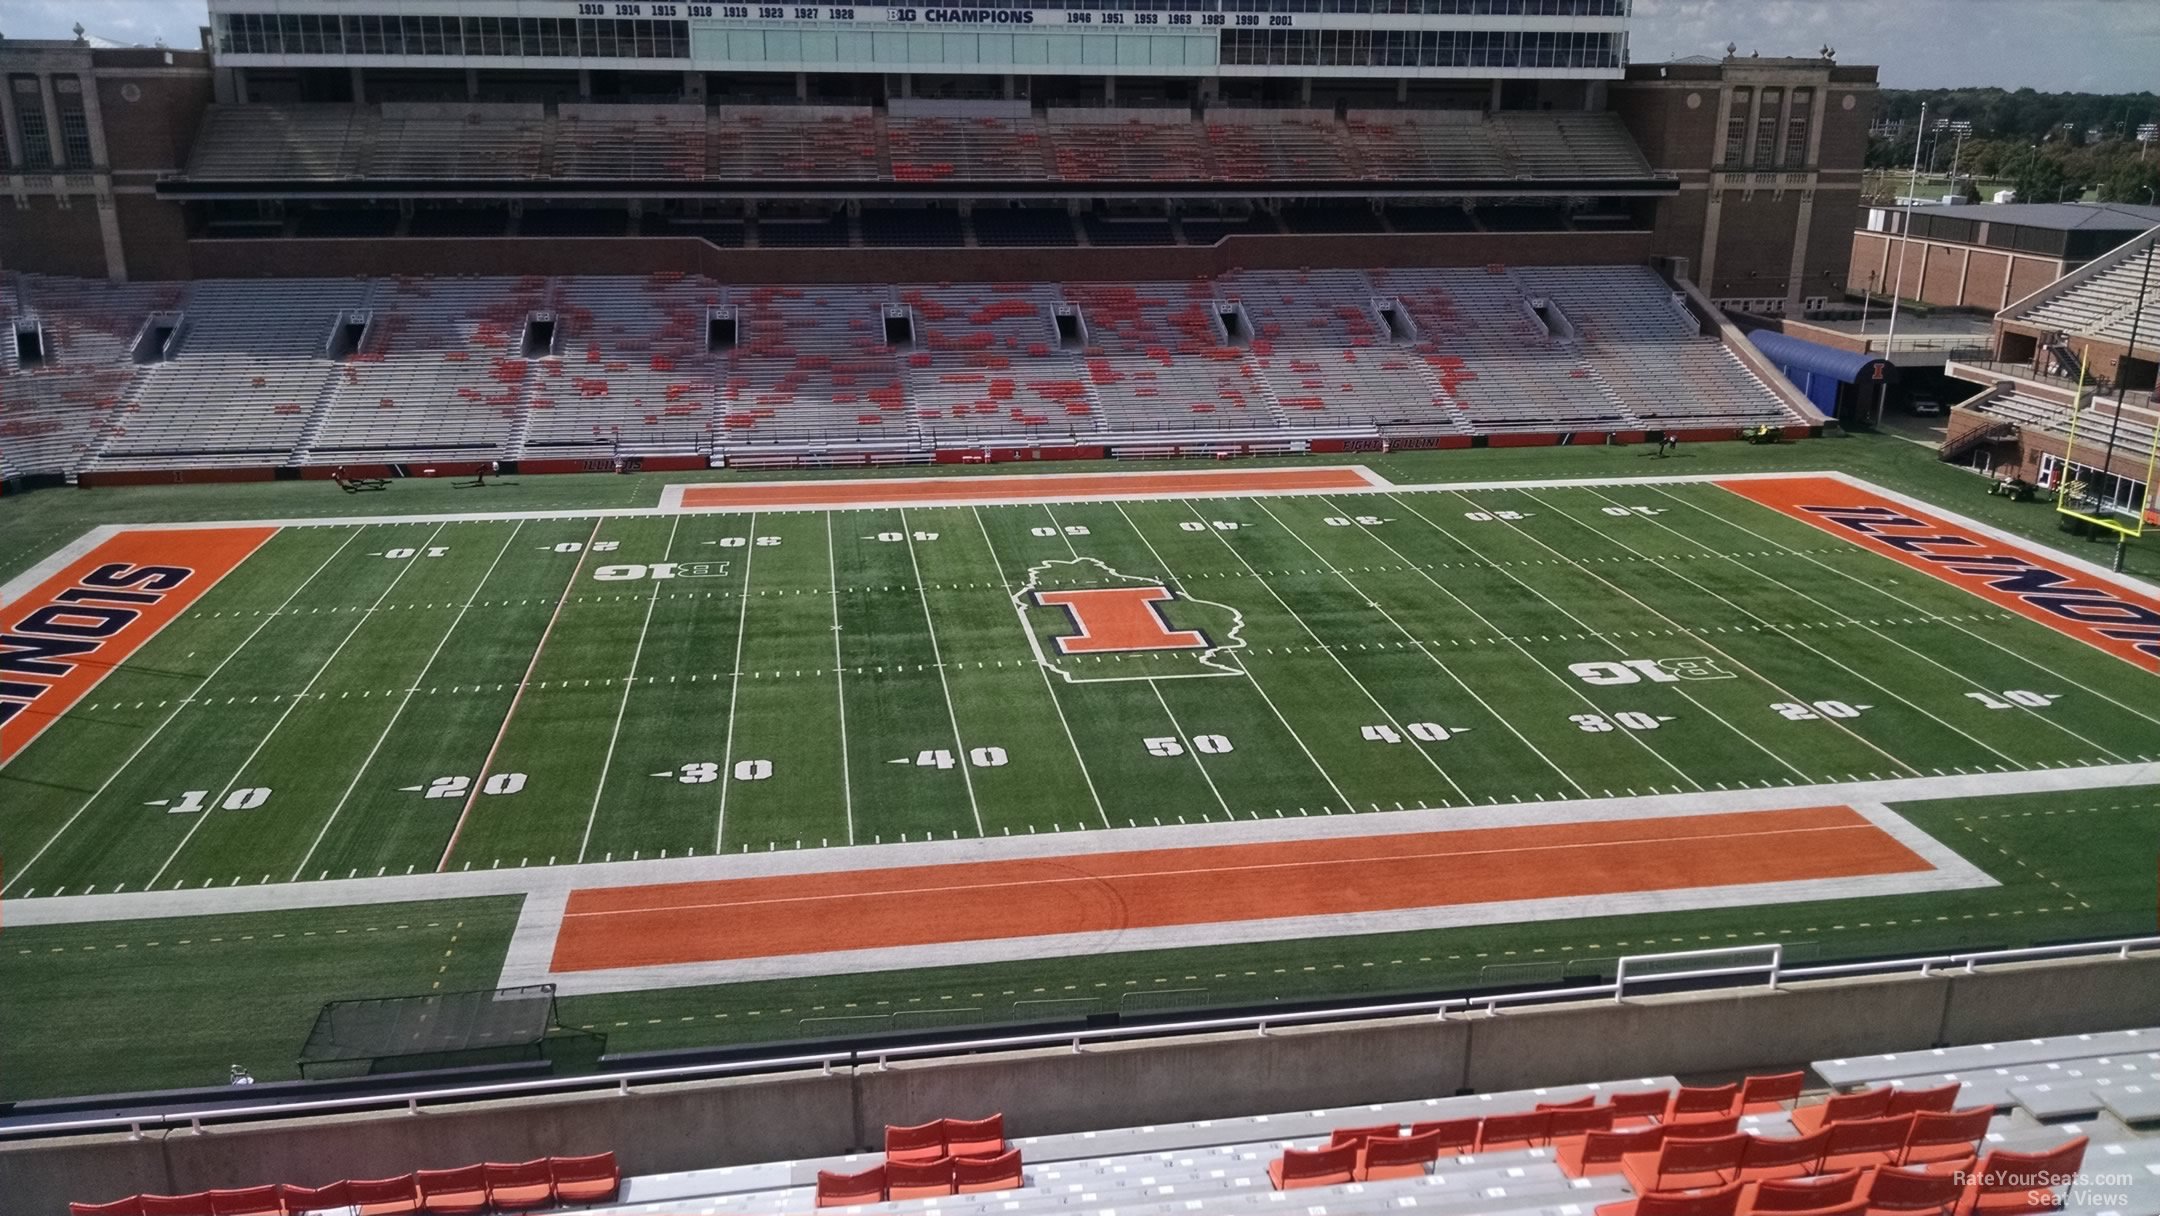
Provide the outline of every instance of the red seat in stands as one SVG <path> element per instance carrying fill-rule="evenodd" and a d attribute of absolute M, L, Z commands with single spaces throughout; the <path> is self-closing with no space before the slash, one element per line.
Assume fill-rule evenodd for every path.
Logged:
<path fill-rule="evenodd" d="M 408 1174 L 400 1177 L 372 1180 L 351 1180 L 347 1183 L 349 1196 L 359 1216 L 399 1216 L 420 1211 L 420 1197 L 415 1176 Z"/>
<path fill-rule="evenodd" d="M 549 1160 L 549 1168 L 557 1199 L 565 1203 L 590 1203 L 613 1199 L 621 1185 L 619 1169 L 613 1152 L 573 1157 L 552 1156 Z"/>
<path fill-rule="evenodd" d="M 1633 1200 L 1601 1206 L 1595 1209 L 1596 1216 L 1736 1216 L 1744 1185 L 1735 1181 L 1725 1186 L 1704 1190 L 1645 1193 Z"/>
<path fill-rule="evenodd" d="M 1467 1154 L 1474 1149 L 1482 1124 L 1482 1118 L 1473 1117 L 1412 1123 L 1408 1133 L 1411 1137 L 1437 1133 L 1439 1150 L 1443 1154 Z"/>
<path fill-rule="evenodd" d="M 1553 1112 L 1546 1110 L 1487 1116 L 1483 1119 L 1475 1151 L 1484 1152 L 1541 1145 L 1549 1141 Z"/>
<path fill-rule="evenodd" d="M 815 1206 L 819 1208 L 851 1206 L 884 1202 L 886 1195 L 886 1166 L 881 1164 L 856 1174 L 843 1174 L 820 1170 L 817 1176 Z"/>
<path fill-rule="evenodd" d="M 1329 1146 L 1348 1144 L 1359 1144 L 1372 1139 L 1395 1139 L 1401 1135 L 1400 1124 L 1387 1124 L 1333 1129 L 1330 1136 Z"/>
<path fill-rule="evenodd" d="M 1001 1155 L 1007 1148 L 1001 1112 L 997 1113 L 978 1120 L 965 1120 L 949 1118 L 940 1120 L 947 1155 L 957 1157 Z"/>
<path fill-rule="evenodd" d="M 1751 1137 L 1742 1161 L 1742 1178 L 1751 1181 L 1797 1177 L 1817 1173 L 1831 1138 L 1830 1128 L 1792 1138 Z"/>
<path fill-rule="evenodd" d="M 955 1180 L 955 1161 L 947 1155 L 927 1161 L 886 1161 L 886 1191 L 888 1199 L 894 1201 L 954 1194 Z"/>
<path fill-rule="evenodd" d="M 1353 1143 L 1314 1150 L 1286 1149 L 1282 1157 L 1269 1162 L 1268 1174 L 1276 1190 L 1283 1190 L 1336 1185 L 1353 1181 L 1359 1158 L 1360 1148 Z"/>
<path fill-rule="evenodd" d="M 521 1163 L 486 1163 L 484 1167 L 486 1187 L 490 1206 L 497 1211 L 512 1211 L 546 1207 L 553 1203 L 554 1193 L 549 1160 L 544 1157 Z"/>
<path fill-rule="evenodd" d="M 1018 1188 L 1023 1184 L 1021 1153 L 1019 1149 L 1011 1149 L 999 1154 L 956 1158 L 954 1166 L 955 1193 L 962 1194 L 1002 1191 Z"/>
<path fill-rule="evenodd" d="M 140 1197 L 145 1216 L 214 1216 L 208 1191 L 179 1195 L 145 1194 Z"/>
<path fill-rule="evenodd" d="M 2038 1154 L 1995 1149 L 1982 1159 L 1973 1181 L 1957 1208 L 1957 1216 L 2020 1216 L 2025 1213 L 2051 1211 L 2063 1205 L 2060 1190 L 2075 1180 L 2088 1144 L 2088 1137 L 2080 1137 Z"/>
<path fill-rule="evenodd" d="M 468 1166 L 442 1170 L 421 1170 L 414 1175 L 422 1198 L 421 1210 L 431 1216 L 457 1216 L 486 1211 L 488 1206 L 485 1164 L 473 1164 Z"/>
<path fill-rule="evenodd" d="M 884 1138 L 885 1154 L 888 1162 L 918 1161 L 930 1161 L 946 1155 L 944 1120 L 940 1119 L 919 1125 L 905 1126 L 886 1125 Z"/>
<path fill-rule="evenodd" d="M 1790 1213 L 1831 1207 L 1851 1203 L 1858 1195 L 1864 1171 L 1848 1170 L 1836 1173 L 1805 1177 L 1766 1180 L 1753 1187 L 1743 1201 L 1743 1213 Z"/>
<path fill-rule="evenodd" d="M 1639 1193 L 1694 1188 L 1713 1188 L 1738 1179 L 1742 1159 L 1752 1138 L 1740 1133 L 1704 1140 L 1674 1140 L 1669 1133 L 1657 1151 L 1629 1155 L 1623 1159 L 1623 1173 Z"/>
<path fill-rule="evenodd" d="M 133 1195 L 104 1203 L 93 1203 L 71 1202 L 69 1206 L 70 1216 L 142 1216 L 143 1210 L 141 1195 Z"/>
<path fill-rule="evenodd" d="M 1437 1133 L 1429 1132 L 1421 1136 L 1393 1137 L 1377 1137 L 1364 1141 L 1356 1176 L 1357 1181 L 1374 1181 L 1423 1175 L 1439 1157 L 1441 1136 Z"/>
<path fill-rule="evenodd" d="M 1572 1177 L 1598 1176 L 1621 1172 L 1623 1159 L 1629 1153 L 1655 1153 L 1662 1143 L 1666 1130 L 1662 1125 L 1654 1125 L 1602 1132 L 1593 1130 L 1578 1140 L 1563 1142 L 1556 1149 L 1556 1162 L 1565 1173 Z"/>
<path fill-rule="evenodd" d="M 1885 1117 L 1893 1092 L 1887 1086 L 1832 1096 L 1822 1103 L 1800 1106 L 1793 1110 L 1790 1117 L 1796 1130 L 1807 1133 L 1832 1122 Z"/>
<path fill-rule="evenodd" d="M 1746 1077 L 1739 1096 L 1740 1113 L 1763 1113 L 1784 1109 L 1797 1103 L 1802 1091 L 1805 1075 L 1804 1070 L 1789 1073 Z"/>
<path fill-rule="evenodd" d="M 1992 1107 L 1980 1106 L 1960 1111 L 1917 1113 L 1896 1164 L 1913 1165 L 1955 1160 L 1976 1154 L 1979 1143 L 1993 1120 L 1995 1112 Z"/>
<path fill-rule="evenodd" d="M 212 1189 L 209 1193 L 212 1209 L 216 1216 L 283 1216 L 287 1210 L 282 1197 L 281 1188 L 274 1184 L 238 1189 Z"/>
<path fill-rule="evenodd" d="M 1945 1085 L 1922 1089 L 1893 1088 L 1883 1114 L 1888 1115 L 1911 1113 L 1941 1113 L 1956 1110 L 1956 1100 L 1962 1088 L 1962 1082 L 1953 1082 Z"/>
<path fill-rule="evenodd" d="M 1950 1216 L 1967 1189 L 1972 1161 L 1967 1158 L 1964 1169 L 1922 1170 L 1885 1167 L 1872 1172 L 1866 1196 L 1868 1216 Z"/>
<path fill-rule="evenodd" d="M 1623 1128 L 1662 1120 L 1671 1103 L 1672 1093 L 1667 1090 L 1647 1090 L 1616 1093 L 1609 1096 L 1607 1103 L 1615 1112 L 1615 1128 Z"/>
<path fill-rule="evenodd" d="M 1674 1093 L 1665 1117 L 1666 1122 L 1680 1122 L 1721 1118 L 1727 1115 L 1739 1113 L 1736 1106 L 1741 1086 L 1737 1082 L 1725 1085 L 1702 1087 L 1684 1086 Z"/>
<path fill-rule="evenodd" d="M 1908 1114 L 1891 1117 L 1843 1121 L 1827 1125 L 1829 1136 L 1822 1169 L 1864 1168 L 1896 1163 L 1903 1151 L 1916 1116 Z"/>

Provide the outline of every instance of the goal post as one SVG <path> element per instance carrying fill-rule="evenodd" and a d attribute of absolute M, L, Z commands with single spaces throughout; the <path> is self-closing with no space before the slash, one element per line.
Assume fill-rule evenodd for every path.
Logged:
<path fill-rule="evenodd" d="M 2134 431 L 2125 447 L 2123 432 L 2126 394 L 2118 392 L 2114 412 L 2099 413 L 2099 386 L 2087 397 L 2089 354 L 2080 357 L 2080 374 L 2071 406 L 2071 424 L 2063 461 L 2055 485 L 2057 514 L 2126 539 L 2139 538 L 2154 515 L 2153 506 L 2156 472 L 2160 472 L 2160 413 L 2152 414 L 2144 421 L 2143 452 L 2138 450 Z M 2143 490 L 2131 511 L 2119 513 L 2109 505 L 2113 495 L 2102 494 L 2075 470 L 2094 469 L 2100 478 L 2121 477 L 2110 469 L 2117 455 L 2144 456 L 2142 475 L 2136 479 Z"/>

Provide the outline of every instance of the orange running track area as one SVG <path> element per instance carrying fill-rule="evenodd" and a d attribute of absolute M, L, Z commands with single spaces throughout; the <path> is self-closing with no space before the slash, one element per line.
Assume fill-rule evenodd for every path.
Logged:
<path fill-rule="evenodd" d="M 1048 500 L 1103 497 L 1176 497 L 1187 494 L 1372 489 L 1376 484 L 1357 470 L 1345 468 L 1287 469 L 1213 472 L 1125 473 L 1037 476 L 999 476 L 841 481 L 821 480 L 775 483 L 696 485 L 683 487 L 682 507 L 901 506 L 923 501 L 958 502 L 1013 500 Z"/>
<path fill-rule="evenodd" d="M 1926 872 L 1931 864 L 1849 806 L 1823 807 L 1100 853 L 573 891 L 551 961 L 556 973 L 1300 917 L 1359 914 L 1445 906 Z"/>

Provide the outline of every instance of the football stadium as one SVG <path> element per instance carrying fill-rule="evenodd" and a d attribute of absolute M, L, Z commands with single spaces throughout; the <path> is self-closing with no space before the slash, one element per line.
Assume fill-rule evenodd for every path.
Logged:
<path fill-rule="evenodd" d="M 1614 1216 L 2160 1214 L 2160 568 L 2145 537 L 2160 451 L 2160 211 L 2089 204 L 1862 205 L 1878 71 L 1820 54 L 1643 60 L 1628 0 L 1019 0 L 953 10 L 416 0 L 369 14 L 308 0 L 211 0 L 196 49 L 0 37 L 0 319 L 0 1216 L 271 1216 L 530 1211 L 1151 1216 L 1223 1212 Z"/>

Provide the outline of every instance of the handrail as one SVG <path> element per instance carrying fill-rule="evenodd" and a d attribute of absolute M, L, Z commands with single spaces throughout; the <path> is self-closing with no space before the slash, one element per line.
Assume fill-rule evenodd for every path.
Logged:
<path fill-rule="evenodd" d="M 1078 1054 L 1085 1043 L 1140 1040 L 1186 1034 L 1244 1030 L 1265 1037 L 1272 1027 L 1419 1015 L 1446 1021 L 1450 1013 L 1495 1016 L 1500 1008 L 1603 998 L 1624 1001 L 1628 984 L 1696 983 L 1705 980 L 1755 980 L 1771 991 L 1788 982 L 1877 975 L 1928 978 L 1952 969 L 1970 975 L 1987 964 L 2086 956 L 2126 960 L 2136 951 L 2160 950 L 2160 935 L 1797 967 L 1784 966 L 1785 946 L 1772 942 L 1710 949 L 1622 956 L 1613 982 L 1492 994 L 1193 1019 L 1139 1025 L 955 1039 L 864 1049 L 856 1048 L 658 1068 L 244 1106 L 211 1106 L 82 1119 L 0 1124 L 0 1139 L 125 1130 L 139 1140 L 147 1129 L 183 1129 L 200 1135 L 204 1123 L 330 1112 L 362 1112 L 403 1105 L 407 1114 L 418 1114 L 422 1106 L 567 1091 L 611 1090 L 626 1097 L 639 1085 L 816 1068 L 828 1076 L 835 1065 L 886 1068 L 890 1060 L 996 1051 L 1062 1047 Z M 1643 964 L 1711 959 L 1767 952 L 1767 961 L 1642 974 Z"/>

